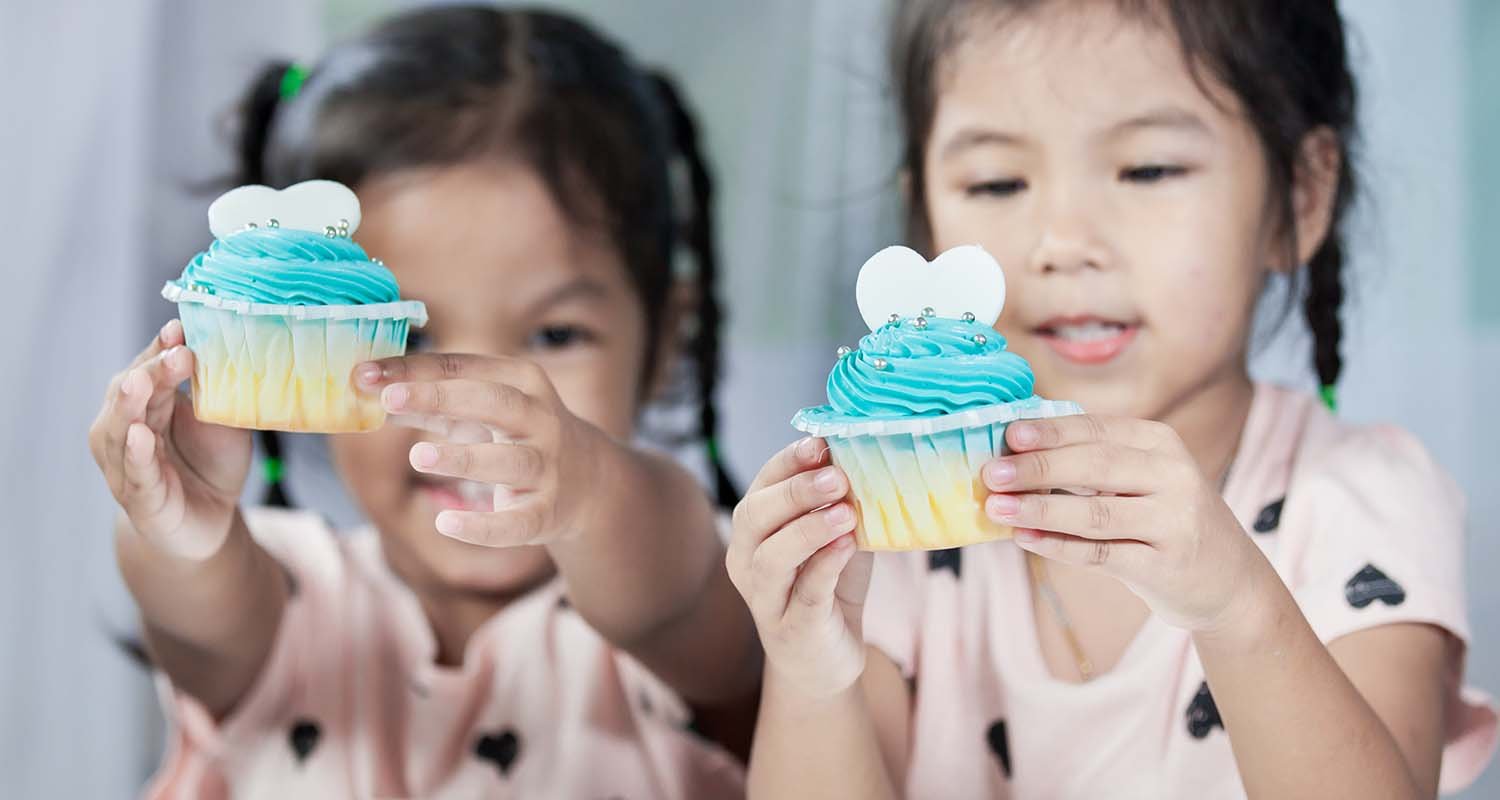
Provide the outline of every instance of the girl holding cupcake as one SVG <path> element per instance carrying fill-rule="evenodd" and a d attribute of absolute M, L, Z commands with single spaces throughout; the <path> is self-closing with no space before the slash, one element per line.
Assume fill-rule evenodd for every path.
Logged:
<path fill-rule="evenodd" d="M 737 509 L 728 566 L 759 627 L 768 663 L 748 783 L 751 797 L 1425 797 L 1467 785 L 1490 758 L 1497 726 L 1489 699 L 1461 684 L 1468 630 L 1463 589 L 1463 500 L 1452 481 L 1409 433 L 1391 426 L 1351 426 L 1334 416 L 1345 274 L 1344 215 L 1355 193 L 1356 90 L 1346 58 L 1344 27 L 1332 0 L 1287 3 L 950 1 L 901 3 L 893 25 L 893 78 L 907 141 L 903 159 L 912 241 L 929 256 L 977 243 L 1003 264 L 1003 282 L 972 279 L 967 310 L 947 290 L 927 309 L 922 287 L 943 283 L 942 262 L 907 264 L 929 276 L 883 308 L 861 307 L 874 332 L 840 355 L 829 381 L 830 405 L 798 415 L 808 437 L 772 458 Z M 1321 397 L 1252 382 L 1246 365 L 1255 308 L 1269 284 L 1292 286 L 1309 328 Z M 991 449 L 974 467 L 976 524 L 938 492 L 959 453 Z M 1079 403 L 1088 414 L 1027 414 L 1035 392 Z M 1007 535 L 1011 540 L 923 552 L 871 553 L 870 548 L 930 548 Z M 1004 312 L 981 286 L 1009 287 Z M 1004 370 L 990 385 L 974 378 L 982 370 Z"/>
<path fill-rule="evenodd" d="M 115 538 L 120 568 L 135 598 L 173 728 L 168 755 L 149 792 L 158 797 L 724 797 L 743 793 L 744 720 L 759 679 L 759 650 L 750 618 L 726 577 L 715 503 L 682 468 L 631 445 L 643 405 L 687 380 L 725 507 L 736 499 L 713 448 L 719 321 L 708 179 L 691 118 L 670 85 L 578 21 L 547 13 L 459 7 L 408 12 L 333 50 L 308 73 L 280 64 L 251 89 L 241 133 L 242 183 L 297 188 L 226 195 L 211 213 L 217 242 L 166 290 L 183 310 L 109 386 L 90 446 L 122 511 Z M 336 535 L 313 510 L 243 510 L 238 503 L 251 461 L 252 432 L 224 425 L 337 432 L 329 438 L 336 467 L 371 524 Z M 198 413 L 176 387 L 191 375 Z"/>

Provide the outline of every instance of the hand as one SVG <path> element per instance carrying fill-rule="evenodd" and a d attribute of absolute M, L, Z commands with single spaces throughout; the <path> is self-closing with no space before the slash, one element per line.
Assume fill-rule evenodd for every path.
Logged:
<path fill-rule="evenodd" d="M 126 369 L 112 378 L 101 411 L 89 431 L 90 449 L 114 497 L 136 532 L 154 545 L 180 558 L 201 559 L 213 554 L 227 537 L 250 464 L 251 440 L 249 431 L 202 423 L 194 417 L 190 399 L 176 388 L 193 373 L 193 354 L 186 348 L 181 323 L 172 319 Z"/>
<path fill-rule="evenodd" d="M 985 485 L 995 493 L 986 498 L 985 513 L 996 521 L 1016 526 L 1016 545 L 1048 559 L 1093 567 L 1119 578 L 1168 623 L 1194 631 L 1215 630 L 1230 623 L 1253 596 L 1251 580 L 1270 568 L 1212 484 L 1204 476 L 1174 430 L 1165 424 L 1126 418 L 1071 416 L 1011 423 L 1005 435 L 1013 454 L 985 464 L 982 475 Z M 1096 493 L 1089 496 L 1047 493 L 1076 486 Z"/>
<path fill-rule="evenodd" d="M 371 362 L 356 367 L 356 381 L 367 390 L 380 389 L 383 405 L 396 422 L 446 436 L 450 441 L 417 443 L 409 452 L 410 463 L 417 471 L 494 485 L 495 506 L 493 512 L 444 510 L 436 518 L 439 533 L 473 544 L 498 547 L 544 544 L 565 539 L 597 526 L 593 516 L 593 489 L 609 470 L 601 464 L 616 445 L 603 432 L 572 414 L 563 404 L 543 371 L 532 363 L 517 359 L 464 354 L 423 353 Z"/>
<path fill-rule="evenodd" d="M 862 631 L 862 615 L 872 567 L 872 553 L 856 553 L 854 541 L 854 507 L 844 499 L 850 490 L 846 475 L 829 464 L 827 445 L 820 439 L 804 439 L 782 450 L 762 468 L 734 513 L 733 532 L 726 559 L 729 576 L 751 610 L 771 669 L 788 684 L 809 697 L 826 698 L 852 686 L 863 672 L 865 655 Z"/>

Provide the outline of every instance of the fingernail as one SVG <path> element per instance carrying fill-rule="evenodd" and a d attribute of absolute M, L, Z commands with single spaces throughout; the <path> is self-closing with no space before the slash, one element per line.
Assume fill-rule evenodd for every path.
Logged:
<path fill-rule="evenodd" d="M 445 535 L 456 535 L 462 531 L 462 519 L 456 515 L 447 512 L 443 512 L 438 515 L 435 522 L 436 528 L 439 532 Z"/>
<path fill-rule="evenodd" d="M 142 381 L 147 380 L 140 369 L 136 368 L 131 371 L 121 383 L 121 393 L 128 396 L 135 394 L 136 390 L 132 388 L 133 386 L 139 388 Z"/>
<path fill-rule="evenodd" d="M 402 385 L 393 385 L 387 387 L 384 391 L 384 403 L 388 410 L 396 411 L 404 407 L 409 395 L 408 389 Z"/>
<path fill-rule="evenodd" d="M 813 481 L 815 488 L 824 493 L 830 493 L 836 490 L 838 485 L 838 476 L 836 467 L 825 467 L 816 473 Z"/>
<path fill-rule="evenodd" d="M 1019 510 L 1020 504 L 1019 499 L 1011 495 L 997 494 L 990 497 L 986 503 L 986 511 L 989 516 L 995 519 L 1004 521 L 1013 518 Z"/>
<path fill-rule="evenodd" d="M 796 447 L 795 454 L 800 461 L 812 461 L 817 456 L 818 452 L 813 439 L 809 437 L 801 440 Z"/>
<path fill-rule="evenodd" d="M 424 442 L 414 445 L 410 453 L 410 457 L 414 467 L 429 468 L 437 463 L 439 455 L 437 447 L 433 444 Z"/>
<path fill-rule="evenodd" d="M 1012 462 L 1002 460 L 989 463 L 986 468 L 986 475 L 987 483 L 992 487 L 1002 487 L 1015 479 L 1017 471 L 1015 466 Z"/>
<path fill-rule="evenodd" d="M 160 341 L 164 342 L 168 339 L 168 335 L 173 325 L 176 320 L 170 320 L 163 325 L 159 331 L 158 337 Z"/>
<path fill-rule="evenodd" d="M 371 386 L 377 383 L 380 379 L 383 373 L 382 369 L 379 365 L 372 363 L 365 363 L 356 368 L 356 381 L 362 385 Z"/>
<path fill-rule="evenodd" d="M 839 528 L 849 523 L 852 519 L 852 513 L 849 507 L 844 504 L 839 504 L 829 509 L 824 513 L 825 521 L 830 527 Z"/>
<path fill-rule="evenodd" d="M 181 345 L 170 347 L 163 355 L 163 359 L 166 366 L 174 369 L 182 367 L 183 354 L 187 351 L 185 347 Z"/>
<path fill-rule="evenodd" d="M 1030 446 L 1036 444 L 1039 438 L 1038 433 L 1034 426 L 1023 424 L 1014 424 L 1011 429 L 1011 438 L 1018 446 Z"/>

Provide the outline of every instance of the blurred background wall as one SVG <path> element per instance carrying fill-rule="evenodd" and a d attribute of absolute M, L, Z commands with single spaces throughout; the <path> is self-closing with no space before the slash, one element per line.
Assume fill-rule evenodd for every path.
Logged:
<path fill-rule="evenodd" d="M 0 798 L 130 796 L 157 761 L 161 725 L 145 676 L 113 649 L 108 634 L 131 629 L 133 612 L 115 574 L 109 541 L 110 501 L 85 449 L 85 434 L 108 379 L 172 312 L 156 291 L 208 238 L 203 212 L 212 195 L 193 188 L 229 168 L 221 120 L 258 64 L 274 56 L 313 60 L 322 46 L 405 4 L 394 0 L 279 0 L 197 3 L 186 0 L 0 0 L 0 222 L 9 251 L 0 257 L 12 338 L 0 357 L 0 452 L 6 456 L 0 501 Z M 790 411 L 818 400 L 835 345 L 854 342 L 861 328 L 852 303 L 852 277 L 865 256 L 900 237 L 894 181 L 895 137 L 883 88 L 883 3 L 872 0 L 632 0 L 554 0 L 614 33 L 640 57 L 673 70 L 699 112 L 718 179 L 730 317 L 723 448 L 742 482 L 790 435 Z M 1500 432 L 1492 410 L 1500 391 L 1500 47 L 1500 4 L 1484 0 L 1345 0 L 1364 95 L 1366 197 L 1357 222 L 1342 414 L 1354 420 L 1394 420 L 1420 434 L 1471 497 L 1469 593 L 1476 640 L 1469 660 L 1471 682 L 1500 691 Z M 299 439 L 289 459 L 294 491 L 347 523 L 356 517 L 327 469 L 320 441 Z M 1304 333 L 1289 324 L 1256 355 L 1258 376 L 1310 386 Z M 1492 770 L 1466 797 L 1500 797 L 1500 770 Z"/>

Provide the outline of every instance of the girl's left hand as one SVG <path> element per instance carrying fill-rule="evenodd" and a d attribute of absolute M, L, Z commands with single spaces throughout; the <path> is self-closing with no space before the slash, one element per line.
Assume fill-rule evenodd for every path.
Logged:
<path fill-rule="evenodd" d="M 467 354 L 420 353 L 369 362 L 356 368 L 355 379 L 365 391 L 380 391 L 382 404 L 395 422 L 435 433 L 449 441 L 423 441 L 411 447 L 408 460 L 416 471 L 494 485 L 494 511 L 440 511 L 435 522 L 438 532 L 468 543 L 497 547 L 545 544 L 568 538 L 588 528 L 592 494 L 612 441 L 603 433 L 567 410 L 541 367 L 525 360 Z"/>
<path fill-rule="evenodd" d="M 1194 631 L 1214 631 L 1233 623 L 1255 596 L 1252 586 L 1270 567 L 1171 427 L 1153 421 L 1080 415 L 1011 423 L 1005 437 L 1013 453 L 987 463 L 982 471 L 983 482 L 993 493 L 986 500 L 985 513 L 996 521 L 1015 526 L 1016 545 L 1048 559 L 1097 568 L 1122 580 L 1168 623 Z M 1051 494 L 1050 490 L 1076 491 L 1080 488 L 1097 494 Z"/>

